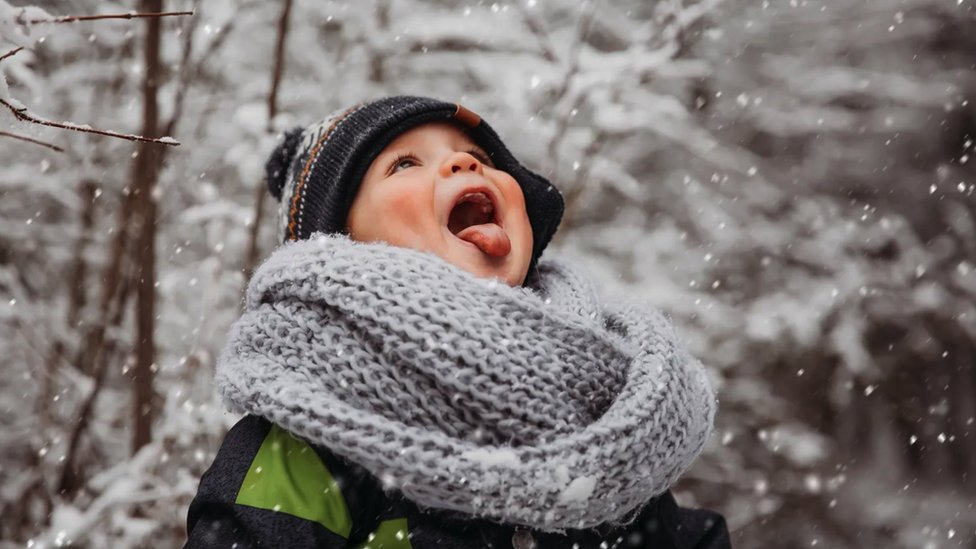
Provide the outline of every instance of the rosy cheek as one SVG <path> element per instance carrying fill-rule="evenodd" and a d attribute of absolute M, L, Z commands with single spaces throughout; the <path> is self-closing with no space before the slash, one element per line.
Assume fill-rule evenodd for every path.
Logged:
<path fill-rule="evenodd" d="M 406 212 L 415 210 L 418 205 L 418 198 L 416 193 L 404 192 L 389 192 L 385 198 L 386 209 L 396 212 Z"/>
<path fill-rule="evenodd" d="M 526 266 L 530 260 L 533 243 L 533 236 L 531 226 L 526 209 L 525 200 L 521 187 L 515 179 L 505 172 L 499 172 L 499 177 L 495 181 L 505 198 L 509 214 L 516 217 L 519 221 L 510 226 L 513 236 L 518 235 L 516 239 L 522 244 L 521 248 L 525 256 L 523 259 Z"/>
<path fill-rule="evenodd" d="M 393 232 L 399 233 L 408 228 L 416 230 L 426 225 L 425 220 L 431 216 L 429 205 L 430 199 L 423 193 L 405 186 L 401 189 L 387 191 L 386 195 L 382 197 L 381 216 L 384 225 L 390 227 Z"/>
<path fill-rule="evenodd" d="M 525 210 L 525 201 L 521 188 L 515 179 L 505 173 L 499 182 L 503 192 L 511 207 L 517 208 L 524 213 Z"/>

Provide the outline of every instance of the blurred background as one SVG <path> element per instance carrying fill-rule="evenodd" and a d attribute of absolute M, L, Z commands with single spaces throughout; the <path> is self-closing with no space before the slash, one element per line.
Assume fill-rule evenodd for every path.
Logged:
<path fill-rule="evenodd" d="M 459 101 L 488 119 L 523 162 L 548 175 L 566 196 L 567 213 L 549 253 L 573 257 L 611 294 L 640 295 L 674 316 L 688 345 L 709 367 L 721 398 L 716 431 L 704 455 L 674 489 L 681 505 L 709 507 L 726 515 L 735 547 L 923 548 L 976 547 L 976 62 L 976 0 L 623 0 L 619 1 L 287 0 L 0 1 L 0 223 L 0 547 L 176 547 L 183 544 L 186 508 L 234 416 L 225 413 L 211 386 L 215 358 L 239 310 L 247 274 L 273 247 L 274 208 L 263 192 L 263 161 L 284 130 L 362 100 L 404 92 Z M 194 15 L 58 22 L 58 16 L 193 10 Z M 156 144 L 97 134 L 93 130 L 166 138 Z"/>

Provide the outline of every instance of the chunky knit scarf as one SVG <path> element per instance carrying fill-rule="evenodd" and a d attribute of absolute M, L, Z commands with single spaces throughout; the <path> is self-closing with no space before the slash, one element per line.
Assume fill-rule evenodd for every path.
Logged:
<path fill-rule="evenodd" d="M 303 438 L 363 466 L 385 484 L 421 506 L 451 510 L 548 531 L 622 523 L 652 497 L 665 491 L 695 460 L 711 432 L 716 403 L 702 364 L 680 347 L 670 321 L 651 307 L 633 300 L 601 305 L 592 284 L 558 260 L 542 260 L 527 287 L 511 287 L 495 279 L 479 278 L 429 253 L 377 243 L 362 244 L 343 236 L 318 236 L 281 246 L 255 273 L 247 291 L 245 313 L 236 323 L 216 368 L 216 387 L 232 410 L 260 415 Z"/>

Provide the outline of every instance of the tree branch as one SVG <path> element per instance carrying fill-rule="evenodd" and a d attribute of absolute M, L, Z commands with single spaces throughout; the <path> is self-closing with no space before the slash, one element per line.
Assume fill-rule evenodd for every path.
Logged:
<path fill-rule="evenodd" d="M 168 121 L 164 126 L 163 135 L 174 135 L 178 123 L 182 115 L 186 92 L 190 84 L 190 75 L 192 62 L 191 58 L 193 46 L 193 39 L 199 18 L 192 18 L 183 30 L 183 45 L 179 72 L 174 99 L 174 108 Z M 165 160 L 165 154 L 164 152 L 161 161 Z M 194 5 L 198 5 L 199 0 Z"/>
<path fill-rule="evenodd" d="M 277 101 L 279 85 L 283 74 L 284 64 L 284 54 L 289 21 L 292 4 L 292 0 L 284 0 L 281 14 L 278 22 L 276 48 L 270 90 L 268 98 L 268 110 L 267 131 L 273 131 L 273 120 L 277 112 Z"/>
<path fill-rule="evenodd" d="M 18 120 L 63 129 L 112 137 L 135 141 L 161 144 L 171 146 L 180 146 L 179 142 L 169 137 L 157 138 L 152 138 L 103 130 L 96 129 L 86 126 L 82 126 L 69 123 L 59 123 L 40 118 L 32 114 L 25 108 L 18 108 L 4 99 L 0 99 L 0 104 L 8 108 Z"/>
<path fill-rule="evenodd" d="M 25 48 L 22 47 L 18 47 L 0 56 L 0 61 L 2 61 L 10 57 L 11 57 L 19 52 Z"/>
<path fill-rule="evenodd" d="M 280 17 L 278 21 L 277 34 L 274 62 L 272 69 L 271 82 L 268 98 L 268 108 L 267 131 L 273 131 L 273 120 L 277 112 L 278 91 L 285 65 L 285 49 L 289 25 L 289 19 L 293 0 L 284 0 Z M 245 290 L 258 259 L 259 249 L 258 240 L 263 218 L 264 207 L 268 193 L 263 177 L 256 189 L 254 217 L 250 228 L 248 252 L 244 264 L 244 278 Z"/>
<path fill-rule="evenodd" d="M 514 2 L 522 17 L 524 22 L 535 37 L 540 48 L 544 59 L 551 63 L 557 63 L 559 60 L 551 41 L 549 34 L 545 29 L 544 24 L 535 15 L 530 12 L 530 8 L 521 1 Z"/>
<path fill-rule="evenodd" d="M 174 102 L 174 106 L 171 116 L 165 125 L 163 133 L 167 135 L 174 135 L 183 110 L 185 96 L 191 82 L 197 81 L 202 73 L 205 64 L 219 49 L 223 45 L 234 26 L 234 19 L 231 20 L 219 28 L 216 35 L 208 45 L 206 50 L 198 56 L 196 60 L 191 62 L 190 57 L 193 45 L 192 35 L 195 31 L 195 18 L 186 31 L 189 36 L 184 37 L 184 47 L 177 87 Z"/>
<path fill-rule="evenodd" d="M 0 131 L 0 136 L 7 137 L 43 146 L 49 148 L 58 152 L 65 152 L 62 148 L 52 144 L 21 135 L 3 131 Z"/>
<path fill-rule="evenodd" d="M 133 245 L 125 235 L 127 227 L 123 225 L 118 229 L 112 252 L 112 258 L 104 270 L 108 273 L 104 284 L 99 308 L 102 315 L 95 326 L 89 331 L 87 339 L 89 347 L 81 350 L 78 362 L 82 371 L 91 374 L 93 383 L 91 390 L 86 396 L 77 412 L 68 440 L 64 461 L 57 485 L 59 493 L 73 494 L 80 486 L 81 481 L 76 462 L 81 437 L 88 428 L 95 403 L 103 387 L 108 366 L 111 362 L 108 358 L 108 344 L 105 340 L 107 328 L 115 328 L 120 325 L 124 315 L 126 302 L 132 291 L 132 274 L 128 268 L 121 264 L 124 259 L 120 254 L 127 254 L 125 247 Z M 132 196 L 130 193 L 123 204 L 121 210 L 131 210 Z M 127 221 L 129 217 L 129 211 L 122 211 L 119 216 Z"/>
<path fill-rule="evenodd" d="M 131 13 L 121 14 L 92 15 L 84 16 L 65 16 L 47 19 L 34 19 L 25 21 L 19 18 L 16 21 L 21 24 L 50 24 L 71 23 L 83 21 L 110 19 L 130 19 L 175 16 L 193 15 L 194 11 L 178 11 L 174 12 Z"/>

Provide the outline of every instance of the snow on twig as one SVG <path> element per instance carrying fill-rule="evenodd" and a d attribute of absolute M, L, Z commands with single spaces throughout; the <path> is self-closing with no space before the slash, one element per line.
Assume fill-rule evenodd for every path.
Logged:
<path fill-rule="evenodd" d="M 5 80 L 0 72 L 0 104 L 9 109 L 18 120 L 67 130 L 88 133 L 140 142 L 154 143 L 172 146 L 180 146 L 179 142 L 168 136 L 155 138 L 93 128 L 88 125 L 81 125 L 70 122 L 56 122 L 43 118 L 32 113 L 9 94 Z M 173 16 L 194 15 L 193 11 L 154 12 L 95 15 L 77 15 L 54 17 L 48 17 L 46 11 L 35 9 L 24 9 L 14 18 L 7 19 L 8 23 L 12 21 L 21 27 L 37 24 L 56 23 L 71 23 L 81 21 L 109 19 L 120 19 L 155 18 Z M 3 132 L 4 136 L 23 140 L 46 146 L 60 152 L 65 152 L 56 146 L 7 132 Z M 0 56 L 0 62 L 20 52 L 25 47 L 22 45 Z M 7 13 L 12 9 L 5 1 L 0 5 Z"/>
<path fill-rule="evenodd" d="M 17 22 L 21 24 L 51 24 L 70 23 L 84 21 L 110 19 L 125 19 L 130 20 L 132 19 L 143 18 L 193 15 L 194 11 L 177 11 L 175 12 L 126 13 L 122 14 L 90 15 L 86 16 L 66 16 L 47 18 L 24 20 L 18 16 Z"/>
<path fill-rule="evenodd" d="M 80 125 L 69 122 L 54 122 L 35 115 L 8 94 L 5 80 L 0 72 L 0 104 L 9 109 L 18 120 L 58 128 L 136 141 L 156 143 L 178 147 L 180 143 L 170 137 L 152 138 L 104 130 L 96 129 L 86 125 Z M 2 131 L 3 136 L 24 140 L 51 148 L 64 153 L 63 149 L 50 144 Z M 0 56 L 0 61 L 7 59 L 25 48 L 18 47 Z"/>
<path fill-rule="evenodd" d="M 17 107 L 5 99 L 0 98 L 0 104 L 8 108 L 18 120 L 63 129 L 124 139 L 132 141 L 155 143 L 173 146 L 180 146 L 179 142 L 168 136 L 157 138 L 148 137 L 96 129 L 86 125 L 79 125 L 68 122 L 59 123 L 41 118 L 29 112 L 26 107 Z"/>

